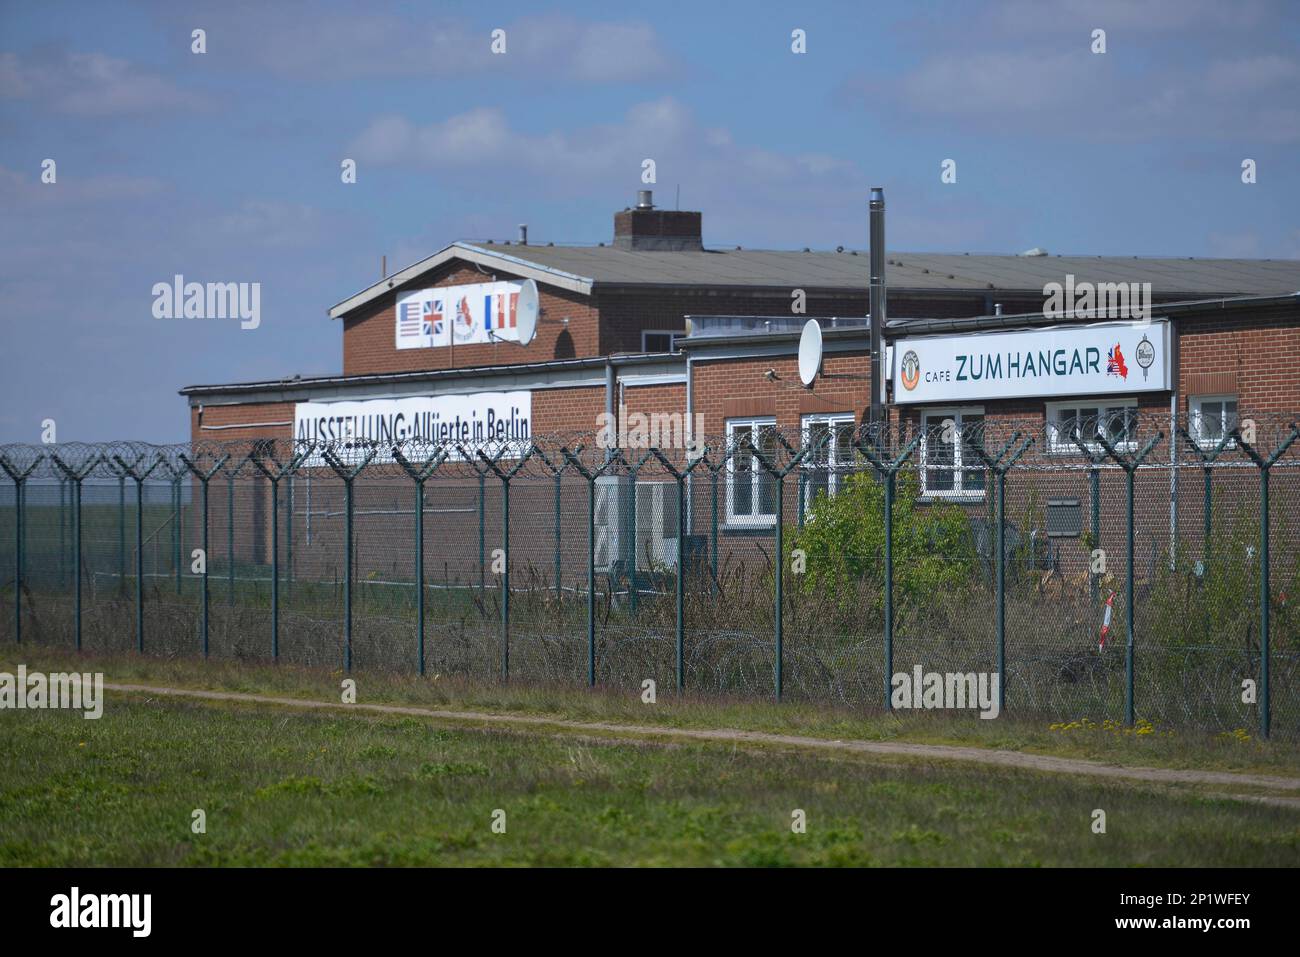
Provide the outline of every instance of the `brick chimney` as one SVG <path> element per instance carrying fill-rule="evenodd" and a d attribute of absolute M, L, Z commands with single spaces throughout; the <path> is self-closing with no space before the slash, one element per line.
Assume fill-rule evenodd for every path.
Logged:
<path fill-rule="evenodd" d="M 623 249 L 658 251 L 702 251 L 702 213 L 697 211 L 673 211 L 654 209 L 651 190 L 639 190 L 637 207 L 614 213 L 614 246 Z"/>

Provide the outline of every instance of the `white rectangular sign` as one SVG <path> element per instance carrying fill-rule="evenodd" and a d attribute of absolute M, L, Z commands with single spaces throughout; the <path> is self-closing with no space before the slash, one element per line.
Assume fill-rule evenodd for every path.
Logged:
<path fill-rule="evenodd" d="M 521 284 L 513 282 L 488 282 L 425 289 L 399 296 L 396 305 L 395 343 L 397 349 L 427 348 L 492 342 L 497 339 L 518 342 L 517 305 Z"/>
<path fill-rule="evenodd" d="M 1155 320 L 1148 323 L 1124 322 L 1006 332 L 899 339 L 894 343 L 892 376 L 896 404 L 945 402 L 984 399 L 1081 395 L 1098 396 L 1169 390 L 1170 386 L 1170 328 L 1167 320 Z"/>
<path fill-rule="evenodd" d="M 302 402 L 295 405 L 294 437 L 296 448 L 303 448 L 312 441 L 320 445 L 361 440 L 375 443 L 378 453 L 373 461 L 391 461 L 391 446 L 406 440 L 461 443 L 470 451 L 487 444 L 508 441 L 517 442 L 511 453 L 526 449 L 531 435 L 531 391 L 510 391 L 441 396 L 417 396 L 387 399 L 326 402 Z M 313 454 L 304 464 L 321 465 L 320 456 Z"/>

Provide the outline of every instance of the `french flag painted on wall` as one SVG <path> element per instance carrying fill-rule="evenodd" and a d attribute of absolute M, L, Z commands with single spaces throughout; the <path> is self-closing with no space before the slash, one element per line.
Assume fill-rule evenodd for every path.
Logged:
<path fill-rule="evenodd" d="M 518 293 L 496 294 L 496 328 L 500 329 L 509 328 L 517 328 L 517 311 Z"/>

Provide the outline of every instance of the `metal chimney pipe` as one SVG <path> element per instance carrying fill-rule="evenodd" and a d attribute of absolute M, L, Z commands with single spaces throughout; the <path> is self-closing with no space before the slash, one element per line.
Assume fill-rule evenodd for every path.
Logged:
<path fill-rule="evenodd" d="M 640 209 L 653 209 L 652 194 L 652 190 L 639 190 L 637 208 Z"/>
<path fill-rule="evenodd" d="M 520 245 L 527 245 L 527 240 L 528 228 L 527 224 L 519 224 L 518 229 L 519 230 L 518 239 Z"/>
<path fill-rule="evenodd" d="M 886 320 L 885 253 L 885 203 L 882 187 L 872 187 L 869 204 L 870 260 L 869 310 L 871 322 L 871 385 L 872 391 L 869 416 L 870 423 L 882 422 L 885 392 L 883 331 Z"/>

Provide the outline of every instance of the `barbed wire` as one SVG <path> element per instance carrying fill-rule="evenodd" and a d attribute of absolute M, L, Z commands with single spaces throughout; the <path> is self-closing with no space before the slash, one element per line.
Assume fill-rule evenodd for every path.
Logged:
<path fill-rule="evenodd" d="M 698 474 L 753 467 L 756 459 L 779 471 L 793 466 L 820 471 L 861 471 L 873 456 L 891 459 L 903 454 L 911 465 L 929 470 L 977 471 L 1019 443 L 1027 446 L 1013 467 L 1018 471 L 1071 471 L 1121 467 L 1122 460 L 1145 450 L 1141 468 L 1217 470 L 1260 467 L 1253 450 L 1263 461 L 1280 452 L 1275 465 L 1300 467 L 1300 414 L 1244 414 L 1214 421 L 1186 416 L 1172 423 L 1167 413 L 1114 410 L 1089 416 L 1074 415 L 1047 421 L 932 414 L 877 424 L 822 422 L 793 430 L 755 421 L 722 433 L 690 435 L 671 414 L 647 415 L 642 425 L 617 438 L 597 431 L 552 432 L 523 438 L 446 441 L 411 438 L 385 443 L 361 439 L 302 441 L 279 437 L 219 441 L 207 440 L 162 445 L 131 441 L 0 445 L 0 469 L 11 480 L 108 479 L 131 481 L 145 471 L 153 482 L 185 478 L 231 479 L 332 468 L 359 469 L 359 477 L 412 478 L 413 468 L 430 478 L 477 479 L 508 467 L 513 479 L 563 476 L 581 469 L 606 475 L 672 474 L 696 463 Z"/>

